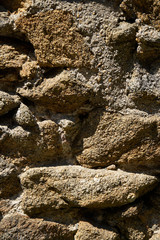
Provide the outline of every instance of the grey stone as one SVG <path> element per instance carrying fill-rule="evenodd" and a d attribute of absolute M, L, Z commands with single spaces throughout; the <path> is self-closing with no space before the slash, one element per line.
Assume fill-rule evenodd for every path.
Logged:
<path fill-rule="evenodd" d="M 36 120 L 34 116 L 30 110 L 25 104 L 21 103 L 21 104 L 16 114 L 15 118 L 18 124 L 24 127 L 28 127 L 27 126 L 31 127 L 36 125 Z"/>
<path fill-rule="evenodd" d="M 0 115 L 3 115 L 7 113 L 11 110 L 17 107 L 18 107 L 18 106 L 20 103 L 20 98 L 16 95 L 11 95 L 5 92 L 1 91 L 0 92 Z"/>

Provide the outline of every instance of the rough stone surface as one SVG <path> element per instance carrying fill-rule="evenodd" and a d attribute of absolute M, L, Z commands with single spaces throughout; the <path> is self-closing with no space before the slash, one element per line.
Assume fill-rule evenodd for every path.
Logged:
<path fill-rule="evenodd" d="M 159 161 L 160 153 L 159 136 L 158 134 L 154 136 L 154 127 L 156 132 L 158 128 L 160 119 L 152 117 L 147 118 L 130 115 L 117 114 L 117 113 L 100 112 L 97 115 L 97 111 L 92 111 L 87 120 L 84 122 L 83 129 L 78 137 L 79 141 L 78 142 L 79 149 L 76 144 L 75 150 L 80 149 L 81 146 L 83 150 L 81 154 L 77 154 L 77 158 L 78 162 L 84 166 L 91 167 L 104 166 L 108 166 L 112 164 L 115 164 L 125 169 L 141 167 L 142 166 L 150 167 L 159 166 L 160 162 Z"/>
<path fill-rule="evenodd" d="M 0 159 L 0 197 L 6 198 L 18 193 L 19 192 L 21 191 L 20 180 L 19 182 L 18 174 L 18 170 L 14 164 L 12 163 L 10 163 L 9 159 L 7 159 L 3 156 L 1 156 Z"/>
<path fill-rule="evenodd" d="M 100 229 L 91 224 L 90 223 L 81 221 L 79 224 L 78 230 L 75 236 L 75 240 L 89 240 L 87 239 L 94 240 L 118 240 L 120 239 L 118 234 L 115 232 L 111 231 L 111 229 Z"/>
<path fill-rule="evenodd" d="M 17 27 L 26 34 L 28 38 L 33 45 L 35 49 L 35 53 L 38 61 L 41 66 L 56 67 L 80 67 L 89 65 L 92 58 L 92 54 L 85 44 L 83 38 L 81 34 L 77 32 L 74 26 L 74 20 L 72 16 L 69 12 L 65 12 L 61 10 L 56 10 L 43 13 L 39 13 L 30 17 L 24 17 L 19 19 L 17 23 Z"/>
<path fill-rule="evenodd" d="M 149 61 L 153 62 L 153 60 L 159 58 L 160 56 L 160 32 L 154 28 L 153 27 L 143 26 L 138 32 L 136 36 L 136 39 L 138 43 L 137 54 L 141 61 Z"/>
<path fill-rule="evenodd" d="M 36 125 L 36 123 L 37 125 L 36 120 L 34 116 L 27 106 L 22 103 L 21 103 L 20 107 L 19 107 L 17 112 L 15 118 L 18 124 L 21 126 L 27 127 L 27 126 L 31 127 Z"/>
<path fill-rule="evenodd" d="M 128 20 L 132 20 L 138 17 L 142 22 L 143 23 L 155 26 L 158 30 L 160 26 L 160 24 L 159 26 L 160 20 L 160 4 L 159 0 L 151 0 L 147 1 L 143 0 L 123 0 L 120 6 L 123 11 L 128 19 Z"/>
<path fill-rule="evenodd" d="M 160 166 L 160 37 L 160 0 L 104 0 L 90 1 L 50 0 L 0 0 L 0 7 L 0 239 L 10 240 L 43 239 L 83 240 L 88 239 L 142 240 L 159 239 L 160 223 L 160 186 L 159 182 Z"/>
<path fill-rule="evenodd" d="M 152 188 L 153 188 L 157 180 L 155 177 L 141 174 L 126 173 L 122 171 L 100 170 L 91 170 L 78 166 L 62 167 L 38 168 L 31 169 L 21 175 L 21 183 L 24 190 L 22 205 L 24 211 L 32 215 L 33 214 L 41 211 L 46 208 L 51 208 L 56 209 L 68 207 L 102 208 L 120 206 L 135 201 L 136 198 L 144 194 Z"/>
<path fill-rule="evenodd" d="M 15 239 L 30 240 L 38 239 L 43 240 L 55 240 L 59 239 L 60 240 L 65 239 L 69 240 L 73 239 L 74 231 L 70 230 L 67 227 L 57 223 L 52 222 L 48 222 L 41 219 L 31 219 L 27 216 L 19 214 L 13 214 L 3 219 L 0 224 L 0 238 L 4 240 L 8 240 L 10 239 L 17 240 Z"/>
<path fill-rule="evenodd" d="M 34 163 L 39 162 L 48 161 L 54 161 L 60 157 L 62 153 L 62 145 L 60 141 L 60 136 L 58 132 L 58 125 L 54 122 L 50 120 L 46 121 L 38 122 L 34 128 L 33 123 L 35 124 L 34 118 L 30 112 L 25 111 L 25 114 L 21 112 L 22 115 L 17 114 L 19 123 L 24 127 L 18 126 L 13 129 L 10 129 L 4 126 L 0 126 L 1 136 L 0 142 L 1 140 L 1 152 L 15 158 L 20 158 L 20 163 L 22 160 L 22 165 L 25 158 L 27 162 L 25 165 L 36 164 Z M 26 121 L 24 125 L 24 118 L 28 118 Z M 29 130 L 28 127 L 32 127 Z M 32 117 L 30 118 L 27 117 Z"/>
<path fill-rule="evenodd" d="M 24 87 L 17 90 L 18 93 L 22 96 L 30 100 L 35 102 L 39 105 L 44 105 L 49 109 L 50 109 L 55 112 L 72 112 L 77 110 L 81 107 L 85 108 L 85 106 L 90 105 L 87 103 L 93 103 L 95 101 L 94 96 L 95 95 L 91 84 L 83 83 L 78 79 L 74 78 L 75 77 L 70 74 L 70 72 L 65 70 L 61 73 L 55 77 L 51 78 L 46 78 L 40 85 L 31 87 L 29 86 L 28 88 Z"/>
<path fill-rule="evenodd" d="M 0 92 L 0 115 L 6 114 L 7 113 L 11 110 L 17 107 L 18 107 L 19 103 L 20 105 L 20 100 L 18 96 L 16 95 L 11 95 L 5 92 L 1 91 Z"/>

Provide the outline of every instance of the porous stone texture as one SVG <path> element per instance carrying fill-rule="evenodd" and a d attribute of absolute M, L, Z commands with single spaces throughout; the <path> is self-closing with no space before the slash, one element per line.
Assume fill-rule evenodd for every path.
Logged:
<path fill-rule="evenodd" d="M 160 164 L 160 0 L 106 0 L 88 1 L 52 0 L 0 0 L 0 7 L 0 239 L 9 240 L 43 239 L 68 240 L 159 240 L 160 236 L 160 186 L 159 182 Z"/>
<path fill-rule="evenodd" d="M 160 162 L 159 160 L 160 156 L 159 133 L 159 127 L 160 119 L 159 117 L 155 118 L 154 116 L 143 117 L 131 115 L 129 114 L 125 115 L 118 113 L 109 113 L 104 111 L 98 111 L 99 115 L 96 111 L 92 111 L 86 119 L 83 126 L 80 134 L 78 137 L 78 141 L 76 141 L 75 150 L 82 148 L 82 153 L 77 153 L 77 160 L 81 165 L 89 167 L 102 167 L 111 165 L 115 164 L 119 167 L 127 169 L 132 169 L 142 167 L 146 167 L 151 168 L 160 166 Z M 152 134 L 157 131 L 156 135 Z M 96 126 L 96 130 L 92 127 Z"/>
<path fill-rule="evenodd" d="M 74 24 L 74 20 L 72 16 L 69 12 L 60 10 L 54 10 L 52 11 L 44 12 L 33 15 L 30 17 L 23 17 L 19 19 L 16 24 L 21 31 L 27 35 L 27 37 L 33 45 L 35 49 L 35 53 L 38 61 L 41 66 L 50 67 L 80 67 L 84 66 L 87 67 L 92 59 L 92 55 L 89 49 L 84 43 L 82 35 L 75 29 Z"/>
<path fill-rule="evenodd" d="M 35 240 L 33 239 L 48 240 L 65 239 L 69 240 L 73 239 L 74 231 L 61 224 L 48 222 L 43 220 L 44 219 L 30 219 L 29 217 L 19 214 L 13 214 L 3 219 L 0 224 L 0 235 L 1 239 L 5 240 L 10 239 L 22 239 Z M 14 227 L 17 226 L 17 228 Z"/>
<path fill-rule="evenodd" d="M 78 166 L 74 166 L 66 167 L 63 166 L 59 167 L 37 168 L 28 170 L 20 176 L 22 186 L 24 190 L 22 198 L 22 207 L 27 214 L 42 211 L 49 207 L 54 209 L 69 207 L 101 208 L 121 206 L 134 201 L 138 197 L 144 194 L 148 191 L 153 188 L 157 181 L 155 177 L 147 175 L 141 174 L 127 173 L 122 171 L 100 170 L 89 169 Z"/>
<path fill-rule="evenodd" d="M 90 239 L 91 240 L 118 240 L 120 239 L 118 234 L 111 229 L 103 229 L 98 228 L 87 222 L 82 221 L 80 222 L 79 223 L 79 227 L 77 232 L 75 236 L 75 240 L 82 240 L 80 239 L 86 240 Z"/>

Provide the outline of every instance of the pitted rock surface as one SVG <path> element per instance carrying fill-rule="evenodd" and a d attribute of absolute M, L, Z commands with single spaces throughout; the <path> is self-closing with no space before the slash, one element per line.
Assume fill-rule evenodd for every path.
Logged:
<path fill-rule="evenodd" d="M 22 199 L 22 208 L 28 213 L 36 211 L 42 211 L 43 205 L 45 209 L 49 207 L 57 209 L 68 207 L 102 208 L 120 206 L 135 201 L 137 197 L 141 196 L 154 187 L 157 181 L 157 179 L 153 176 L 142 174 L 127 173 L 122 171 L 100 170 L 94 170 L 88 169 L 78 166 L 72 166 L 68 167 L 63 166 L 59 167 L 39 168 L 30 169 L 20 176 L 21 182 L 24 192 Z"/>
<path fill-rule="evenodd" d="M 106 0 L 86 1 L 54 0 L 0 0 L 0 7 L 0 239 L 9 240 L 43 239 L 68 240 L 152 240 L 159 239 L 160 225 L 160 196 L 159 192 L 160 156 L 160 27 L 160 0 Z"/>

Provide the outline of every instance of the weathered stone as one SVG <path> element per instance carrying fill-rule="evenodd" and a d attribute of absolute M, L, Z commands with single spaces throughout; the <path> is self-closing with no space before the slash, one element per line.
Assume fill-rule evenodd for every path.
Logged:
<path fill-rule="evenodd" d="M 132 61 L 134 50 L 135 52 L 136 46 L 136 40 L 137 24 L 133 23 L 133 24 L 125 22 L 120 22 L 119 25 L 113 28 L 109 27 L 108 28 L 106 32 L 106 43 L 110 48 L 114 54 L 114 57 L 117 63 L 118 62 L 122 67 L 125 66 L 125 67 Z M 125 54 L 123 54 L 124 52 L 125 50 Z"/>
<path fill-rule="evenodd" d="M 3 198 L 9 197 L 17 193 L 22 190 L 21 189 L 20 182 L 18 176 L 18 171 L 16 167 L 11 163 L 9 163 L 9 160 L 3 156 L 1 156 L 0 159 L 0 197 Z"/>
<path fill-rule="evenodd" d="M 27 240 L 33 240 L 37 239 L 42 240 L 70 240 L 74 239 L 74 235 L 75 231 L 64 225 L 57 223 L 41 220 L 43 219 L 30 219 L 28 216 L 19 214 L 13 214 L 9 216 L 4 218 L 0 223 L 0 239 L 3 240 L 7 240 L 11 239 L 16 240 L 16 239 Z"/>
<path fill-rule="evenodd" d="M 24 164 L 33 164 L 37 162 L 42 162 L 53 161 L 60 158 L 62 153 L 62 148 L 60 138 L 58 131 L 58 125 L 54 122 L 50 120 L 41 122 L 38 122 L 36 126 L 31 129 L 27 130 L 24 129 L 20 126 L 15 127 L 14 129 L 10 129 L 6 127 L 0 126 L 1 137 L 0 141 L 1 141 L 0 151 L 6 155 L 8 156 L 15 157 L 20 157 L 22 158 L 22 162 L 24 165 L 23 161 L 23 157 L 27 159 L 27 163 Z"/>
<path fill-rule="evenodd" d="M 160 22 L 160 4 L 159 0 L 147 0 L 149 1 L 141 0 L 122 0 L 120 6 L 128 20 L 132 20 L 132 21 L 138 18 L 142 21 L 140 22 L 147 24 L 152 25 L 158 29 L 160 29 L 159 20 Z"/>
<path fill-rule="evenodd" d="M 35 78 L 38 71 L 39 67 L 36 61 L 31 61 L 33 62 L 27 62 L 22 65 L 22 69 L 20 70 L 20 74 L 21 78 L 26 78 L 24 79 L 30 80 L 34 78 L 34 76 Z"/>
<path fill-rule="evenodd" d="M 22 207 L 27 214 L 33 215 L 39 212 L 53 209 L 72 207 L 101 208 L 120 206 L 135 201 L 135 199 L 144 194 L 153 188 L 157 181 L 156 177 L 142 174 L 136 174 L 124 172 L 120 170 L 118 171 L 112 171 L 104 169 L 102 170 L 94 170 L 88 169 L 78 166 L 60 166 L 62 167 L 34 168 L 27 171 L 20 176 L 23 189 L 24 189 L 22 199 Z"/>
<path fill-rule="evenodd" d="M 82 35 L 78 32 L 74 26 L 74 21 L 73 17 L 70 12 L 59 10 L 52 10 L 54 11 L 43 12 L 30 16 L 23 17 L 17 20 L 16 24 L 18 29 L 24 33 L 25 33 L 29 40 L 33 45 L 35 49 L 35 53 L 40 66 L 51 67 L 76 67 L 89 66 L 90 62 L 92 58 L 92 55 L 89 49 L 85 44 Z"/>
<path fill-rule="evenodd" d="M 0 222 L 3 217 L 4 216 L 9 213 L 9 212 L 12 208 L 12 205 L 9 199 L 5 199 L 1 198 L 0 203 Z"/>
<path fill-rule="evenodd" d="M 18 96 L 16 95 L 11 95 L 5 92 L 1 91 L 0 92 L 0 116 L 7 113 L 11 110 L 17 107 L 18 107 L 19 103 L 20 105 L 20 100 Z"/>
<path fill-rule="evenodd" d="M 22 126 L 23 127 L 31 127 L 36 125 L 36 120 L 34 116 L 30 110 L 25 104 L 21 103 L 20 107 L 19 107 L 17 112 L 15 118 L 18 124 Z"/>
<path fill-rule="evenodd" d="M 147 26 L 143 26 L 138 32 L 136 36 L 136 39 L 138 43 L 137 54 L 137 55 L 141 61 L 147 61 L 147 63 L 151 62 L 152 64 L 153 60 L 154 60 L 160 57 L 160 32 L 157 30 L 156 32 L 155 28 Z"/>
<path fill-rule="evenodd" d="M 87 222 L 83 221 L 82 220 L 79 224 L 78 230 L 75 236 L 75 240 L 118 240 L 120 239 L 118 234 L 110 229 L 108 229 L 98 228 Z"/>
<path fill-rule="evenodd" d="M 4 40 L 0 40 L 0 67 L 1 69 L 10 68 L 21 68 L 23 64 L 27 61 L 27 52 L 25 47 L 16 43 L 13 40 L 13 42 L 6 39 L 6 41 L 4 41 L 5 39 Z"/>
<path fill-rule="evenodd" d="M 93 101 L 95 101 L 92 86 L 89 84 L 83 83 L 78 80 L 73 78 L 69 71 L 65 70 L 55 77 L 51 78 L 44 79 L 44 81 L 39 85 L 32 88 L 25 88 L 27 87 L 19 88 L 17 91 L 20 95 L 40 105 L 40 104 L 51 110 L 55 112 L 72 112 L 77 110 L 81 107 L 83 107 L 89 103 Z"/>
<path fill-rule="evenodd" d="M 159 166 L 160 162 L 159 161 L 160 152 L 159 137 L 157 134 L 157 126 L 160 120 L 153 117 L 144 118 L 131 115 L 122 115 L 118 113 L 114 113 L 100 112 L 97 115 L 97 111 L 93 111 L 86 120 L 83 125 L 82 129 L 83 129 L 77 139 L 80 139 L 74 147 L 78 162 L 82 165 L 87 167 L 108 166 L 112 164 L 115 164 L 125 169 L 133 169 L 139 167 L 151 167 Z M 77 153 L 80 149 L 82 147 L 82 153 Z"/>
<path fill-rule="evenodd" d="M 136 24 L 132 24 L 125 22 L 121 22 L 117 28 L 113 28 L 109 33 L 107 30 L 106 42 L 109 43 L 119 44 L 123 44 L 127 42 L 135 42 L 136 36 L 137 26 Z"/>

